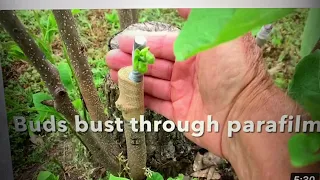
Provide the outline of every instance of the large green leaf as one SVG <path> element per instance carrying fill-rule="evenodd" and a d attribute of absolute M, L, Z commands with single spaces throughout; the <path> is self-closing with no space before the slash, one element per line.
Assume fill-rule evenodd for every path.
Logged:
<path fill-rule="evenodd" d="M 309 112 L 314 120 L 320 120 L 320 110 L 319 112 L 320 106 L 320 50 L 318 50 L 313 53 L 305 57 L 300 61 L 296 67 L 295 73 L 291 82 L 289 86 L 288 92 L 290 96 L 294 99 Z"/>
<path fill-rule="evenodd" d="M 309 54 L 313 49 L 320 38 L 320 8 L 313 8 L 315 9 L 310 9 L 308 15 L 302 36 L 301 50 L 300 55 L 303 57 Z"/>
<path fill-rule="evenodd" d="M 59 73 L 61 80 L 63 84 L 67 89 L 69 92 L 74 90 L 74 86 L 72 80 L 72 71 L 68 63 L 62 62 L 60 63 L 59 63 L 57 68 L 58 68 Z"/>
<path fill-rule="evenodd" d="M 192 9 L 187 21 L 183 27 L 174 45 L 174 51 L 177 61 L 182 61 L 200 52 L 236 38 L 252 30 L 265 24 L 268 24 L 292 12 L 295 9 L 279 9 L 281 8 L 273 9 L 263 9 L 259 8 L 255 9 L 232 9 Z"/>
<path fill-rule="evenodd" d="M 320 146 L 320 134 L 316 133 L 307 134 L 301 133 L 293 136 L 289 141 L 289 152 L 291 159 L 291 163 L 296 167 L 302 167 L 320 161 L 320 152 L 319 154 Z"/>
<path fill-rule="evenodd" d="M 313 120 L 320 120 L 320 111 L 319 113 L 320 105 L 320 50 L 318 50 L 313 53 L 306 56 L 302 59 L 296 67 L 296 71 L 294 75 L 293 79 L 289 86 L 288 93 L 291 97 L 297 101 L 303 108 L 311 114 Z M 320 161 L 320 156 L 319 152 L 320 148 L 320 135 L 316 133 L 312 133 L 308 135 L 306 134 L 297 134 L 292 137 L 289 141 L 289 151 L 292 164 L 297 167 L 305 166 L 311 164 L 315 162 Z"/>

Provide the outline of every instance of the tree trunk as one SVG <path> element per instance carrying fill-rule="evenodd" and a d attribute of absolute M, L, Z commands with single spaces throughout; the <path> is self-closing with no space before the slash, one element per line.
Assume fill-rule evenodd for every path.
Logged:
<path fill-rule="evenodd" d="M 184 135 L 176 130 L 176 131 L 169 133 L 165 132 L 162 128 L 157 132 L 149 132 L 145 133 L 146 135 L 147 157 L 147 167 L 162 173 L 166 177 L 176 177 L 180 173 L 188 173 L 192 172 L 192 166 L 195 155 L 199 147 L 194 144 L 187 139 L 186 139 Z M 108 44 L 110 50 L 113 49 L 118 49 L 119 47 L 117 40 L 118 36 L 127 31 L 137 30 L 142 31 L 179 31 L 179 29 L 168 24 L 156 22 L 148 22 L 146 23 L 140 23 L 134 24 L 128 27 L 124 30 L 115 36 L 111 38 Z M 123 119 L 120 111 L 116 108 L 115 103 L 118 98 L 119 94 L 118 88 L 116 84 L 112 82 L 109 74 L 105 81 L 105 93 L 107 97 L 108 105 L 107 103 L 109 114 L 113 115 L 113 118 L 120 117 Z M 149 110 L 147 110 L 144 115 L 146 120 L 159 120 L 166 121 L 166 118 Z M 126 144 L 124 140 L 124 134 L 118 133 L 119 139 L 122 139 L 121 145 L 122 145 L 124 152 L 126 152 Z"/>
<path fill-rule="evenodd" d="M 138 22 L 139 14 L 139 10 L 137 9 L 119 9 L 117 10 L 119 15 L 120 26 L 121 30 L 122 30 L 126 28 L 129 26 Z"/>
<path fill-rule="evenodd" d="M 72 128 L 74 129 L 75 121 L 75 115 L 78 115 L 78 113 L 73 106 L 66 90 L 62 84 L 57 70 L 46 58 L 43 52 L 39 48 L 31 37 L 27 32 L 23 25 L 13 11 L 7 11 L 3 10 L 5 11 L 0 11 L 0 22 L 4 28 L 10 35 L 13 39 L 19 46 L 39 73 L 42 79 L 46 84 L 50 93 L 54 98 L 54 103 L 55 109 L 63 115 L 70 123 Z M 111 140 L 111 136 L 105 137 L 107 134 L 93 133 L 89 130 L 87 133 L 83 133 L 79 134 L 80 139 L 89 150 L 93 156 L 94 160 L 100 163 L 104 166 L 111 172 L 116 173 L 120 171 L 118 162 L 116 157 L 119 153 L 118 146 L 115 141 Z"/>

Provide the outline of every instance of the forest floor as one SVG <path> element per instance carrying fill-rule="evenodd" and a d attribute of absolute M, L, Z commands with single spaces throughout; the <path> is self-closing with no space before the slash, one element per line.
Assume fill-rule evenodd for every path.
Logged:
<path fill-rule="evenodd" d="M 47 91 L 36 70 L 24 60 L 22 56 L 10 53 L 11 38 L 0 28 L 0 57 L 4 77 L 5 93 L 5 98 L 7 107 L 8 121 L 10 129 L 10 138 L 15 179 L 20 180 L 31 179 L 35 179 L 40 171 L 45 170 L 49 171 L 60 176 L 60 179 L 98 179 L 104 176 L 106 171 L 104 168 L 90 162 L 89 159 L 89 154 L 79 141 L 72 134 L 50 133 L 44 133 L 34 134 L 29 132 L 23 133 L 14 131 L 13 117 L 18 114 L 24 116 L 27 120 L 31 120 L 39 118 L 37 112 L 32 110 L 33 105 L 33 94 Z M 263 48 L 265 61 L 270 72 L 276 84 L 285 91 L 294 72 L 294 69 L 300 58 L 298 54 L 301 42 L 300 37 L 302 33 L 307 12 L 305 9 L 298 9 L 295 13 L 284 18 L 278 21 L 274 24 L 274 29 L 270 39 Z M 77 19 L 82 40 L 86 46 L 88 54 L 88 60 L 93 72 L 95 85 L 99 90 L 100 97 L 104 100 L 103 85 L 105 77 L 108 72 L 108 68 L 105 63 L 105 56 L 107 52 L 107 44 L 110 37 L 118 31 L 119 23 L 116 19 L 113 21 L 108 21 L 106 17 L 114 15 L 116 11 L 110 10 L 73 10 L 74 15 Z M 184 20 L 180 18 L 175 10 L 167 9 L 145 9 L 140 12 L 139 22 L 152 21 L 158 21 L 168 23 L 182 28 Z M 37 36 L 41 33 L 40 27 L 45 27 L 48 21 L 50 11 L 36 11 L 40 18 L 36 20 L 34 11 L 18 11 L 18 15 L 29 31 Z M 53 57 L 56 61 L 64 61 L 61 39 L 57 36 L 55 36 L 51 46 Z"/>

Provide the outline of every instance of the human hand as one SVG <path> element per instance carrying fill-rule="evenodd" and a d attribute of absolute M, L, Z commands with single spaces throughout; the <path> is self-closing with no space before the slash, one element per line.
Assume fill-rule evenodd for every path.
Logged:
<path fill-rule="evenodd" d="M 206 120 L 208 115 L 212 115 L 213 119 L 219 121 L 219 133 L 205 133 L 202 137 L 198 138 L 191 136 L 191 132 L 185 134 L 188 138 L 200 146 L 207 149 L 216 155 L 223 156 L 224 154 L 222 147 L 225 123 L 228 118 L 236 118 L 230 117 L 230 113 L 239 115 L 256 97 L 257 93 L 268 87 L 272 82 L 264 69 L 259 48 L 255 43 L 254 38 L 249 34 L 200 53 L 193 57 L 183 62 L 176 62 L 173 50 L 173 45 L 178 33 L 158 32 L 146 32 L 142 34 L 147 38 L 147 45 L 156 58 L 155 64 L 149 66 L 149 70 L 144 76 L 145 104 L 146 107 L 174 121 L 185 121 Z M 131 54 L 135 35 L 141 35 L 141 33 L 127 33 L 119 36 L 119 49 L 110 51 L 107 55 L 107 63 L 110 69 L 111 78 L 116 82 L 118 78 L 117 72 L 120 68 L 131 65 Z M 187 17 L 188 12 L 184 10 L 179 10 L 183 17 Z"/>

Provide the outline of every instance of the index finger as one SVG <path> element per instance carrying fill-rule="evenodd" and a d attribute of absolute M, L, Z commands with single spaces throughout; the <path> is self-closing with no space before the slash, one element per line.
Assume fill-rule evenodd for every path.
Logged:
<path fill-rule="evenodd" d="M 147 45 L 156 58 L 166 59 L 169 60 L 174 61 L 175 59 L 173 48 L 174 42 L 178 34 L 178 32 L 154 32 L 132 31 L 126 31 L 121 36 L 120 34 L 118 39 L 119 45 L 120 50 L 126 53 L 127 53 L 131 54 L 132 52 L 134 40 L 135 36 L 143 35 L 146 39 L 147 41 Z"/>

